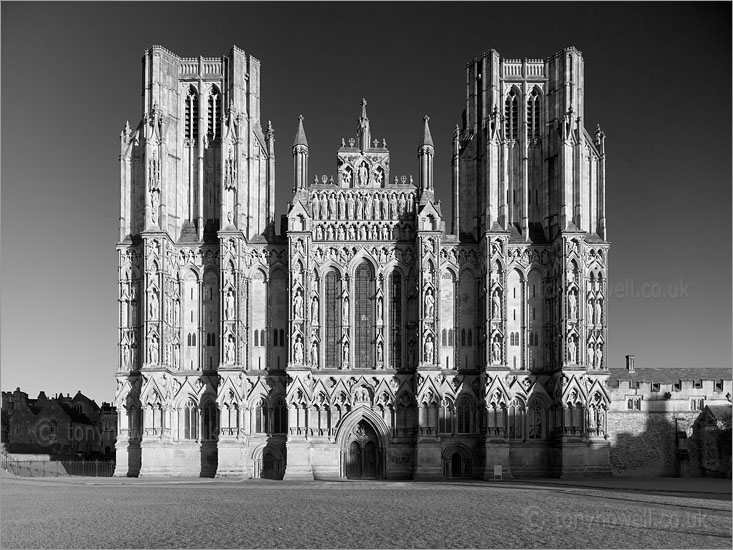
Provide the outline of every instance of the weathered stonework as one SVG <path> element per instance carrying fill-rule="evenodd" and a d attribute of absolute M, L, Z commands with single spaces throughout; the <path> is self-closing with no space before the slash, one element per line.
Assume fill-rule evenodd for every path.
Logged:
<path fill-rule="evenodd" d="M 467 65 L 469 90 L 463 126 L 454 133 L 452 160 L 453 213 L 447 221 L 434 195 L 432 136 L 425 116 L 417 177 L 392 175 L 386 139 L 373 139 L 364 100 L 355 137 L 341 140 L 335 177 L 308 175 L 308 142 L 301 117 L 293 147 L 295 182 L 281 236 L 274 231 L 274 130 L 261 128 L 259 108 L 259 62 L 235 47 L 221 58 L 181 58 L 156 45 L 144 54 L 144 118 L 134 131 L 127 125 L 121 136 L 121 201 L 119 254 L 120 356 L 116 404 L 120 413 L 116 475 L 228 475 L 311 479 L 315 477 L 392 478 L 492 477 L 497 464 L 505 476 L 589 475 L 609 472 L 607 365 L 605 360 L 608 251 L 605 216 L 605 138 L 599 128 L 592 137 L 583 126 L 583 59 L 573 47 L 544 60 L 506 60 L 493 51 Z"/>

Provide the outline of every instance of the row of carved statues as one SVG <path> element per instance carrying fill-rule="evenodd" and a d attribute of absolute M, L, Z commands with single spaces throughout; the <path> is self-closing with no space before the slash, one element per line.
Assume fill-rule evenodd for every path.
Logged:
<path fill-rule="evenodd" d="M 312 218 L 324 220 L 398 220 L 414 212 L 415 196 L 413 192 L 382 192 L 370 191 L 366 192 L 328 191 L 319 192 L 313 191 L 310 198 Z"/>
<path fill-rule="evenodd" d="M 368 240 L 375 241 L 380 240 L 384 241 L 391 240 L 411 240 L 414 236 L 414 230 L 410 224 L 391 224 L 387 223 L 381 224 L 376 223 L 372 224 L 364 223 L 357 224 L 341 223 L 317 224 L 314 229 L 314 240 L 320 240 L 332 241 L 357 240 L 364 241 Z"/>

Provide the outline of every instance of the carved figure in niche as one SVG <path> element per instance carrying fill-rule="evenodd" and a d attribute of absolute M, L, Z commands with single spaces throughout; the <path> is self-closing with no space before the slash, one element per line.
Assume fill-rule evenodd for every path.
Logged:
<path fill-rule="evenodd" d="M 235 344 L 233 336 L 229 335 L 226 342 L 225 347 L 225 362 L 228 364 L 234 364 L 235 360 Z"/>
<path fill-rule="evenodd" d="M 602 407 L 598 407 L 597 414 L 597 430 L 599 435 L 605 435 L 605 409 Z"/>
<path fill-rule="evenodd" d="M 349 299 L 347 295 L 345 295 L 342 302 L 342 323 L 346 325 L 347 324 L 349 324 Z"/>
<path fill-rule="evenodd" d="M 296 319 L 303 319 L 303 298 L 302 293 L 300 289 L 298 289 L 294 297 L 293 296 L 294 315 Z"/>
<path fill-rule="evenodd" d="M 372 205 L 373 199 L 371 194 L 367 193 L 365 197 L 364 218 L 368 220 L 371 219 L 372 211 Z"/>
<path fill-rule="evenodd" d="M 347 168 L 342 171 L 341 177 L 342 183 L 345 186 L 350 186 L 351 184 L 351 171 Z"/>
<path fill-rule="evenodd" d="M 349 360 L 349 344 L 347 340 L 344 340 L 343 345 L 343 363 L 348 364 Z"/>
<path fill-rule="evenodd" d="M 366 186 L 368 183 L 369 171 L 366 163 L 362 162 L 358 168 L 359 184 L 361 186 Z"/>
<path fill-rule="evenodd" d="M 225 319 L 233 319 L 234 317 L 235 298 L 232 289 L 230 288 L 227 293 L 225 299 Z"/>
<path fill-rule="evenodd" d="M 595 323 L 598 325 L 602 325 L 602 320 L 603 302 L 601 299 L 597 299 L 595 305 Z"/>
<path fill-rule="evenodd" d="M 335 193 L 331 193 L 328 199 L 328 211 L 329 219 L 336 219 L 338 215 L 337 210 L 337 205 Z"/>
<path fill-rule="evenodd" d="M 130 371 L 130 346 L 125 342 L 122 347 L 122 362 L 121 360 L 122 369 L 126 371 Z"/>
<path fill-rule="evenodd" d="M 370 227 L 370 238 L 375 242 L 378 238 L 378 232 L 376 224 L 375 224 Z"/>
<path fill-rule="evenodd" d="M 343 248 L 339 250 L 339 261 L 344 265 L 348 263 L 348 256 L 347 249 Z"/>
<path fill-rule="evenodd" d="M 359 236 L 360 240 L 366 240 L 366 228 L 364 225 L 360 225 L 359 228 Z"/>
<path fill-rule="evenodd" d="M 404 216 L 406 207 L 406 201 L 404 193 L 401 193 L 399 198 L 398 209 L 399 215 L 400 217 Z"/>
<path fill-rule="evenodd" d="M 384 343 L 380 342 L 377 345 L 377 362 L 382 364 L 383 360 L 383 344 Z"/>
<path fill-rule="evenodd" d="M 596 410 L 595 406 L 589 406 L 588 409 L 588 424 L 587 424 L 589 432 L 593 433 L 595 432 L 597 423 Z"/>
<path fill-rule="evenodd" d="M 433 317 L 434 311 L 434 305 L 435 301 L 432 289 L 428 287 L 424 300 L 425 317 Z"/>
<path fill-rule="evenodd" d="M 175 342 L 173 346 L 173 369 L 178 370 L 179 368 L 180 346 L 178 342 Z"/>
<path fill-rule="evenodd" d="M 129 311 L 129 321 L 128 326 L 136 326 L 137 318 L 137 313 L 138 305 L 136 299 L 134 298 L 135 294 L 134 290 L 135 288 L 133 285 L 132 290 L 132 298 L 130 302 Z"/>
<path fill-rule="evenodd" d="M 320 206 L 320 219 L 324 220 L 328 219 L 328 202 L 327 198 L 325 194 L 321 197 Z"/>
<path fill-rule="evenodd" d="M 330 241 L 334 239 L 334 231 L 332 225 L 328 225 L 326 229 L 326 239 Z"/>
<path fill-rule="evenodd" d="M 345 219 L 346 217 L 346 201 L 343 193 L 339 193 L 338 200 L 338 205 L 339 209 L 338 213 L 339 219 Z"/>
<path fill-rule="evenodd" d="M 311 321 L 317 324 L 319 317 L 319 302 L 318 297 L 314 295 L 311 302 Z"/>
<path fill-rule="evenodd" d="M 375 182 L 377 185 L 381 186 L 383 181 L 383 174 L 382 170 L 378 168 L 375 172 L 374 176 Z"/>
<path fill-rule="evenodd" d="M 387 253 L 386 251 L 383 247 L 379 252 L 379 260 L 380 264 L 383 264 L 387 262 Z M 382 236 L 386 241 L 385 232 L 386 226 L 383 226 L 382 232 Z"/>
<path fill-rule="evenodd" d="M 501 301 L 500 292 L 497 288 L 493 293 L 492 298 L 492 317 L 495 319 L 501 319 Z"/>
<path fill-rule="evenodd" d="M 318 195 L 315 193 L 313 193 L 311 201 L 312 205 L 312 209 L 311 210 L 312 216 L 314 219 L 318 219 L 319 215 L 319 206 Z"/>
<path fill-rule="evenodd" d="M 426 339 L 424 346 L 424 360 L 429 363 L 434 363 L 434 345 L 432 336 L 429 335 Z"/>
<path fill-rule="evenodd" d="M 397 219 L 398 215 L 398 208 L 396 196 L 393 192 L 390 196 L 389 200 L 390 208 L 391 219 Z"/>
<path fill-rule="evenodd" d="M 350 192 L 346 201 L 346 215 L 347 219 L 353 219 L 354 215 L 354 211 L 355 203 L 353 196 Z"/>
<path fill-rule="evenodd" d="M 315 231 L 315 236 L 316 240 L 322 240 L 323 238 L 323 231 L 321 226 L 319 225 L 317 225 Z"/>
<path fill-rule="evenodd" d="M 414 340 L 410 340 L 408 344 L 408 366 L 410 366 L 414 365 L 415 359 L 415 342 Z"/>
<path fill-rule="evenodd" d="M 150 338 L 148 351 L 149 353 L 149 360 L 151 364 L 157 364 L 159 359 L 158 355 L 159 355 L 158 339 L 157 335 L 153 334 L 151 338 Z"/>
<path fill-rule="evenodd" d="M 573 291 L 569 293 L 568 299 L 569 309 L 569 313 L 570 319 L 577 319 L 577 298 L 576 293 Z"/>
<path fill-rule="evenodd" d="M 380 218 L 380 213 L 381 203 L 379 195 L 374 197 L 373 210 L 373 219 L 375 220 L 379 220 Z"/>
<path fill-rule="evenodd" d="M 501 347 L 500 340 L 498 337 L 493 340 L 492 347 L 492 359 L 493 363 L 501 363 Z"/>
<path fill-rule="evenodd" d="M 594 324 L 594 299 L 593 301 L 592 299 L 588 301 L 587 306 L 587 322 L 590 326 Z"/>
<path fill-rule="evenodd" d="M 603 359 L 603 348 L 602 344 L 599 343 L 596 349 L 596 356 L 595 367 L 599 369 L 603 367 L 602 363 Z"/>
<path fill-rule="evenodd" d="M 315 366 L 317 366 L 319 362 L 318 357 L 318 345 L 317 341 L 314 339 L 312 340 L 310 353 L 311 357 L 311 363 Z"/>
<path fill-rule="evenodd" d="M 587 364 L 592 367 L 594 365 L 595 355 L 595 351 L 594 346 L 592 342 L 591 341 L 588 345 L 587 352 Z"/>
<path fill-rule="evenodd" d="M 338 226 L 337 235 L 337 240 L 344 240 L 345 238 L 345 234 L 344 229 L 342 225 L 340 225 Z"/>
<path fill-rule="evenodd" d="M 302 339 L 298 334 L 294 343 L 293 349 L 294 355 L 294 359 L 295 363 L 302 364 L 303 362 L 303 352 L 304 354 Z"/>
<path fill-rule="evenodd" d="M 150 293 L 150 300 L 149 309 L 150 319 L 154 320 L 158 318 L 159 308 L 159 304 L 157 291 L 153 288 Z"/>
<path fill-rule="evenodd" d="M 295 252 L 298 253 L 303 253 L 304 250 L 303 243 L 302 239 L 297 239 L 296 241 L 295 248 Z"/>
<path fill-rule="evenodd" d="M 572 336 L 568 338 L 567 350 L 568 348 L 568 362 L 572 364 L 577 362 L 576 351 L 577 353 L 577 348 L 575 340 Z"/>
<path fill-rule="evenodd" d="M 383 300 L 381 296 L 379 296 L 377 300 L 377 304 L 376 308 L 377 314 L 377 320 L 381 320 L 382 319 L 383 311 Z"/>
<path fill-rule="evenodd" d="M 354 240 L 355 236 L 355 231 L 353 225 L 349 225 L 347 231 L 347 240 Z"/>
<path fill-rule="evenodd" d="M 154 225 L 158 225 L 159 207 L 159 193 L 156 189 L 151 192 L 151 220 Z"/>
<path fill-rule="evenodd" d="M 360 193 L 356 198 L 356 219 L 362 219 L 363 215 L 363 197 Z"/>

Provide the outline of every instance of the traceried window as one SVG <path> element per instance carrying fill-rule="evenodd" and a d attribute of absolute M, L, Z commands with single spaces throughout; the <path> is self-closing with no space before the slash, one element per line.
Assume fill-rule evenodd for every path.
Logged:
<path fill-rule="evenodd" d="M 539 139 L 540 135 L 540 96 L 537 88 L 535 86 L 530 93 L 527 102 L 527 110 L 526 114 L 527 120 L 527 129 L 528 139 L 531 141 L 535 141 Z"/>
<path fill-rule="evenodd" d="M 212 86 L 208 95 L 208 100 L 207 137 L 210 142 L 221 137 L 221 93 L 216 86 Z"/>
<path fill-rule="evenodd" d="M 505 101 L 505 138 L 508 140 L 518 140 L 518 99 L 516 90 L 513 87 L 509 92 Z"/>
<path fill-rule="evenodd" d="M 467 398 L 463 398 L 458 401 L 456 409 L 456 433 L 471 433 L 471 403 Z"/>
<path fill-rule="evenodd" d="M 390 346 L 390 363 L 393 368 L 398 369 L 401 365 L 402 325 L 402 283 L 400 274 L 397 272 L 393 272 L 390 278 Z"/>
<path fill-rule="evenodd" d="M 325 281 L 325 308 L 324 312 L 325 316 L 325 366 L 329 368 L 336 368 L 340 367 L 341 313 L 340 301 L 341 291 L 340 277 L 336 271 L 331 271 L 326 274 Z"/>
<path fill-rule="evenodd" d="M 207 401 L 202 407 L 202 440 L 212 440 L 217 438 L 218 430 L 218 410 L 216 404 L 211 401 Z"/>
<path fill-rule="evenodd" d="M 189 399 L 181 413 L 183 417 L 181 425 L 181 439 L 194 440 L 198 438 L 198 409 L 193 399 Z"/>
<path fill-rule="evenodd" d="M 196 140 L 198 137 L 198 119 L 199 113 L 198 94 L 195 88 L 191 86 L 188 91 L 185 100 L 185 138 L 192 141 Z"/>
<path fill-rule="evenodd" d="M 354 327 L 355 354 L 354 358 L 356 368 L 374 368 L 375 314 L 375 305 L 374 301 L 375 289 L 375 282 L 370 268 L 367 263 L 362 263 L 356 270 L 354 285 L 355 296 Z"/>

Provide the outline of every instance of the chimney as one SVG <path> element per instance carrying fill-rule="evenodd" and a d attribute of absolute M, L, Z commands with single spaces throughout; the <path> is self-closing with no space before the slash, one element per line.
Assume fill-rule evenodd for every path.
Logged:
<path fill-rule="evenodd" d="M 626 355 L 626 369 L 629 373 L 633 373 L 635 372 L 634 365 L 634 355 Z"/>

